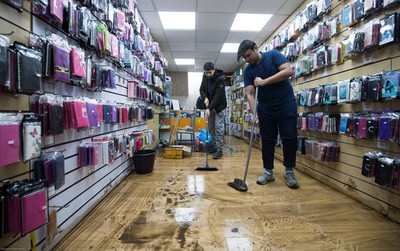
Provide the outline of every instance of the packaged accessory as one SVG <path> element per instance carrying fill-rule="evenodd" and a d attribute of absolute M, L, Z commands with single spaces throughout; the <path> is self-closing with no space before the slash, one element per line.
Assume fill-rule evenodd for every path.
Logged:
<path fill-rule="evenodd" d="M 46 224 L 48 220 L 47 201 L 47 189 L 44 187 L 41 188 L 28 193 L 21 196 L 21 201 L 22 223 L 22 227 L 21 232 L 23 236 Z"/>
<path fill-rule="evenodd" d="M 20 127 L 19 123 L 14 116 L 4 116 L 0 121 L 0 151 L 2 156 L 0 159 L 0 166 L 3 166 L 18 162 L 19 162 L 20 132 Z"/>
<path fill-rule="evenodd" d="M 41 156 L 41 142 L 42 144 L 41 135 L 42 130 L 41 123 L 38 117 L 33 115 L 25 115 L 22 121 L 22 126 L 23 148 L 23 158 L 24 162 L 25 162 L 31 159 L 37 158 Z"/>
<path fill-rule="evenodd" d="M 397 13 L 394 13 L 387 15 L 383 18 L 380 21 L 380 37 L 379 44 L 380 46 L 389 44 L 393 42 L 397 42 L 399 38 L 398 25 L 399 27 L 398 20 L 398 15 Z"/>
<path fill-rule="evenodd" d="M 6 88 L 9 89 L 10 85 L 9 66 L 9 51 L 8 51 L 10 40 L 7 36 L 0 35 L 0 87 Z"/>
<path fill-rule="evenodd" d="M 70 83 L 70 52 L 63 48 L 57 46 L 53 46 L 53 57 L 54 69 L 53 79 L 61 81 L 65 83 Z"/>
<path fill-rule="evenodd" d="M 18 92 L 30 94 L 41 91 L 41 87 L 42 67 L 42 54 L 39 52 L 28 48 L 23 45 L 14 42 L 14 46 L 16 50 L 16 91 Z"/>

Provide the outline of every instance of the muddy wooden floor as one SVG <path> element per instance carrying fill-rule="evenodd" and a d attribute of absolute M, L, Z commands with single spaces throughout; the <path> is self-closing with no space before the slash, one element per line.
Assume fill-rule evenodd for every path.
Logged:
<path fill-rule="evenodd" d="M 307 175 L 297 172 L 301 188 L 293 190 L 287 187 L 283 177 L 283 166 L 276 160 L 275 174 L 276 180 L 272 183 L 263 186 L 257 185 L 255 181 L 262 171 L 261 166 L 261 152 L 257 149 L 253 149 L 247 178 L 248 192 L 244 193 L 235 190 L 226 184 L 236 178 L 242 179 L 247 155 L 247 145 L 235 139 L 229 139 L 234 151 L 224 150 L 224 157 L 219 160 L 209 159 L 209 166 L 215 166 L 220 170 L 212 172 L 196 171 L 194 168 L 205 165 L 205 153 L 193 153 L 192 157 L 181 159 L 165 159 L 161 156 L 157 155 L 153 173 L 144 175 L 132 174 L 119 184 L 54 250 L 208 250 L 400 250 L 400 225 L 392 222 L 369 208 L 339 193 Z"/>

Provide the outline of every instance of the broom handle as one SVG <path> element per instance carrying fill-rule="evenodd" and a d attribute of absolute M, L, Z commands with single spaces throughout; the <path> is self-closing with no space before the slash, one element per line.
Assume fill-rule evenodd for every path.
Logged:
<path fill-rule="evenodd" d="M 255 125 L 255 120 L 254 118 L 253 120 L 251 131 L 250 140 L 249 146 L 247 160 L 244 175 L 243 181 L 245 184 L 247 177 L 248 169 L 250 158 L 252 146 L 253 137 Z M 255 119 L 256 115 L 256 111 L 258 95 L 258 87 L 256 87 L 254 103 L 254 106 L 253 113 Z"/>
<path fill-rule="evenodd" d="M 209 129 L 208 122 L 208 117 L 207 115 L 206 122 L 206 136 L 204 149 L 206 153 L 206 162 L 205 166 L 208 167 L 208 149 L 209 151 L 208 146 L 209 148 L 208 139 L 209 135 L 208 134 L 208 127 Z"/>

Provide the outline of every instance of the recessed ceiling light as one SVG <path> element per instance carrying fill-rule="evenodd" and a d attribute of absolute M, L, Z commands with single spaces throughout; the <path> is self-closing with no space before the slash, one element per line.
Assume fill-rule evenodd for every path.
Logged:
<path fill-rule="evenodd" d="M 232 31 L 260 31 L 271 18 L 273 16 L 270 14 L 250 14 L 238 13 L 236 16 L 231 28 Z"/>
<path fill-rule="evenodd" d="M 164 29 L 186 29 L 191 30 L 195 29 L 195 12 L 178 12 L 158 11 L 159 15 Z"/>
<path fill-rule="evenodd" d="M 193 65 L 195 64 L 195 60 L 193 59 L 175 59 L 176 66 L 177 65 Z"/>
<path fill-rule="evenodd" d="M 238 43 L 224 43 L 222 49 L 221 48 L 221 53 L 236 53 L 240 44 Z"/>

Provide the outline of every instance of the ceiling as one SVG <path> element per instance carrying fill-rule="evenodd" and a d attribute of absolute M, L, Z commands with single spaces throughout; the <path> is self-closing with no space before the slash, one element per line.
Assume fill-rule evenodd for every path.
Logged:
<path fill-rule="evenodd" d="M 305 0 L 136 0 L 138 9 L 144 21 L 149 28 L 154 40 L 158 42 L 165 58 L 169 61 L 167 71 L 177 71 L 184 72 L 203 71 L 203 63 L 210 61 L 214 63 L 216 68 L 222 69 L 226 72 L 234 72 L 240 65 L 236 59 L 236 53 L 220 53 L 221 48 L 225 42 L 230 43 L 239 43 L 246 38 L 255 41 L 257 45 L 263 44 L 266 40 Z M 196 26 L 195 30 L 164 30 L 157 11 L 196 12 Z M 234 20 L 236 13 L 273 14 L 273 16 L 260 32 L 229 31 Z M 188 66 L 176 65 L 174 58 L 195 58 L 195 65 Z"/>

